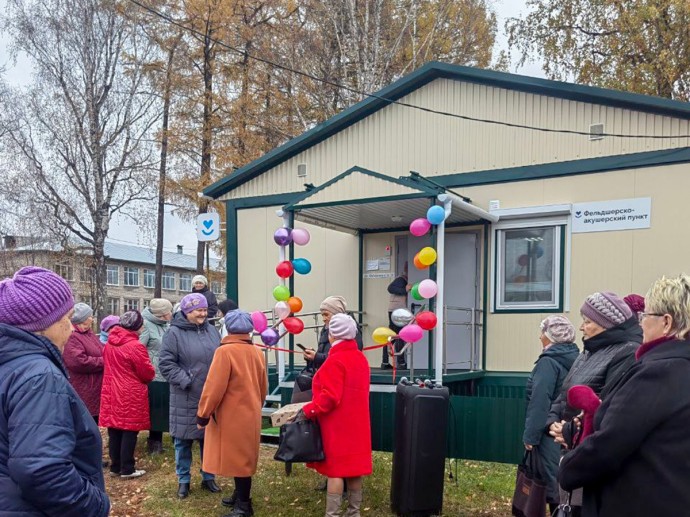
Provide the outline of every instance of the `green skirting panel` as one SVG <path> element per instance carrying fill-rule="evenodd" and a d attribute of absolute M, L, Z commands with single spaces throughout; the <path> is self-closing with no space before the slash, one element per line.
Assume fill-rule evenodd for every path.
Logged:
<path fill-rule="evenodd" d="M 151 424 L 151 430 L 163 432 L 168 432 L 169 428 L 169 386 L 167 382 L 153 381 L 148 386 Z"/>

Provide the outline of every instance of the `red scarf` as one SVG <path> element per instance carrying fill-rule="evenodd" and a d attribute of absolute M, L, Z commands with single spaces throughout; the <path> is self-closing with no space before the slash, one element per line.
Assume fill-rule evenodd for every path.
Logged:
<path fill-rule="evenodd" d="M 636 356 L 636 360 L 640 360 L 642 356 L 651 350 L 662 344 L 677 338 L 674 336 L 663 336 L 656 339 L 642 344 L 637 350 L 635 356 Z"/>

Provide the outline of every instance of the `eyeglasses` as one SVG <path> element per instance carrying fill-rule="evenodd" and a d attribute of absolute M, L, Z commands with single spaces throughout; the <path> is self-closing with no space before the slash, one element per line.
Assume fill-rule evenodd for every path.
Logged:
<path fill-rule="evenodd" d="M 648 317 L 662 317 L 666 315 L 667 314 L 660 313 L 656 313 L 638 312 L 637 314 L 640 321 Z"/>

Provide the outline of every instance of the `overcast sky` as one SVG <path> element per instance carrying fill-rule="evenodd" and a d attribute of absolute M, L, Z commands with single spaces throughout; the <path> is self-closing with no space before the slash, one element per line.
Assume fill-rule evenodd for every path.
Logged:
<path fill-rule="evenodd" d="M 166 227 L 164 243 L 166 250 L 175 251 L 176 245 L 180 244 L 184 246 L 185 253 L 193 253 L 196 248 L 196 230 L 194 225 L 182 221 L 168 212 L 165 223 Z M 28 84 L 31 79 L 31 67 L 27 59 L 18 55 L 16 61 L 12 60 L 8 51 L 8 39 L 4 34 L 0 34 L 0 67 L 6 67 L 5 79 L 13 85 L 20 86 Z M 154 242 L 149 232 L 138 230 L 136 224 L 129 219 L 121 217 L 116 219 L 111 227 L 110 238 L 118 241 L 150 245 Z M 507 39 L 504 33 L 504 23 L 507 18 L 519 16 L 525 9 L 525 0 L 493 0 L 492 4 L 498 18 L 499 34 L 497 40 L 497 50 L 507 50 Z M 544 77 L 538 63 L 527 65 L 516 72 L 522 75 Z M 6 12 L 6 0 L 0 0 L 0 13 Z M 509 71 L 516 74 L 514 62 Z"/>

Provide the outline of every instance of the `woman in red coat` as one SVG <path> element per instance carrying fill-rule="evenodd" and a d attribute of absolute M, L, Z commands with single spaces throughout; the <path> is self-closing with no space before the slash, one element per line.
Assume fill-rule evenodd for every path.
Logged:
<path fill-rule="evenodd" d="M 150 420 L 147 384 L 155 378 L 155 371 L 145 347 L 138 338 L 143 326 L 143 316 L 137 311 L 129 311 L 122 315 L 120 323 L 111 330 L 104 351 L 104 361 L 105 365 L 100 410 L 100 425 L 108 428 L 109 441 L 110 475 L 131 478 L 142 476 L 146 471 L 135 469 L 134 453 L 138 431 L 150 429 Z"/>
<path fill-rule="evenodd" d="M 313 399 L 302 409 L 306 418 L 318 420 L 321 430 L 325 457 L 324 461 L 307 465 L 328 478 L 326 517 L 338 515 L 345 479 L 347 483 L 348 509 L 346 515 L 356 517 L 360 515 L 359 509 L 362 502 L 362 477 L 372 473 L 372 455 L 369 400 L 370 370 L 368 362 L 354 339 L 357 333 L 357 324 L 348 314 L 336 314 L 329 321 L 329 339 L 332 345 L 328 357 L 313 379 Z"/>

